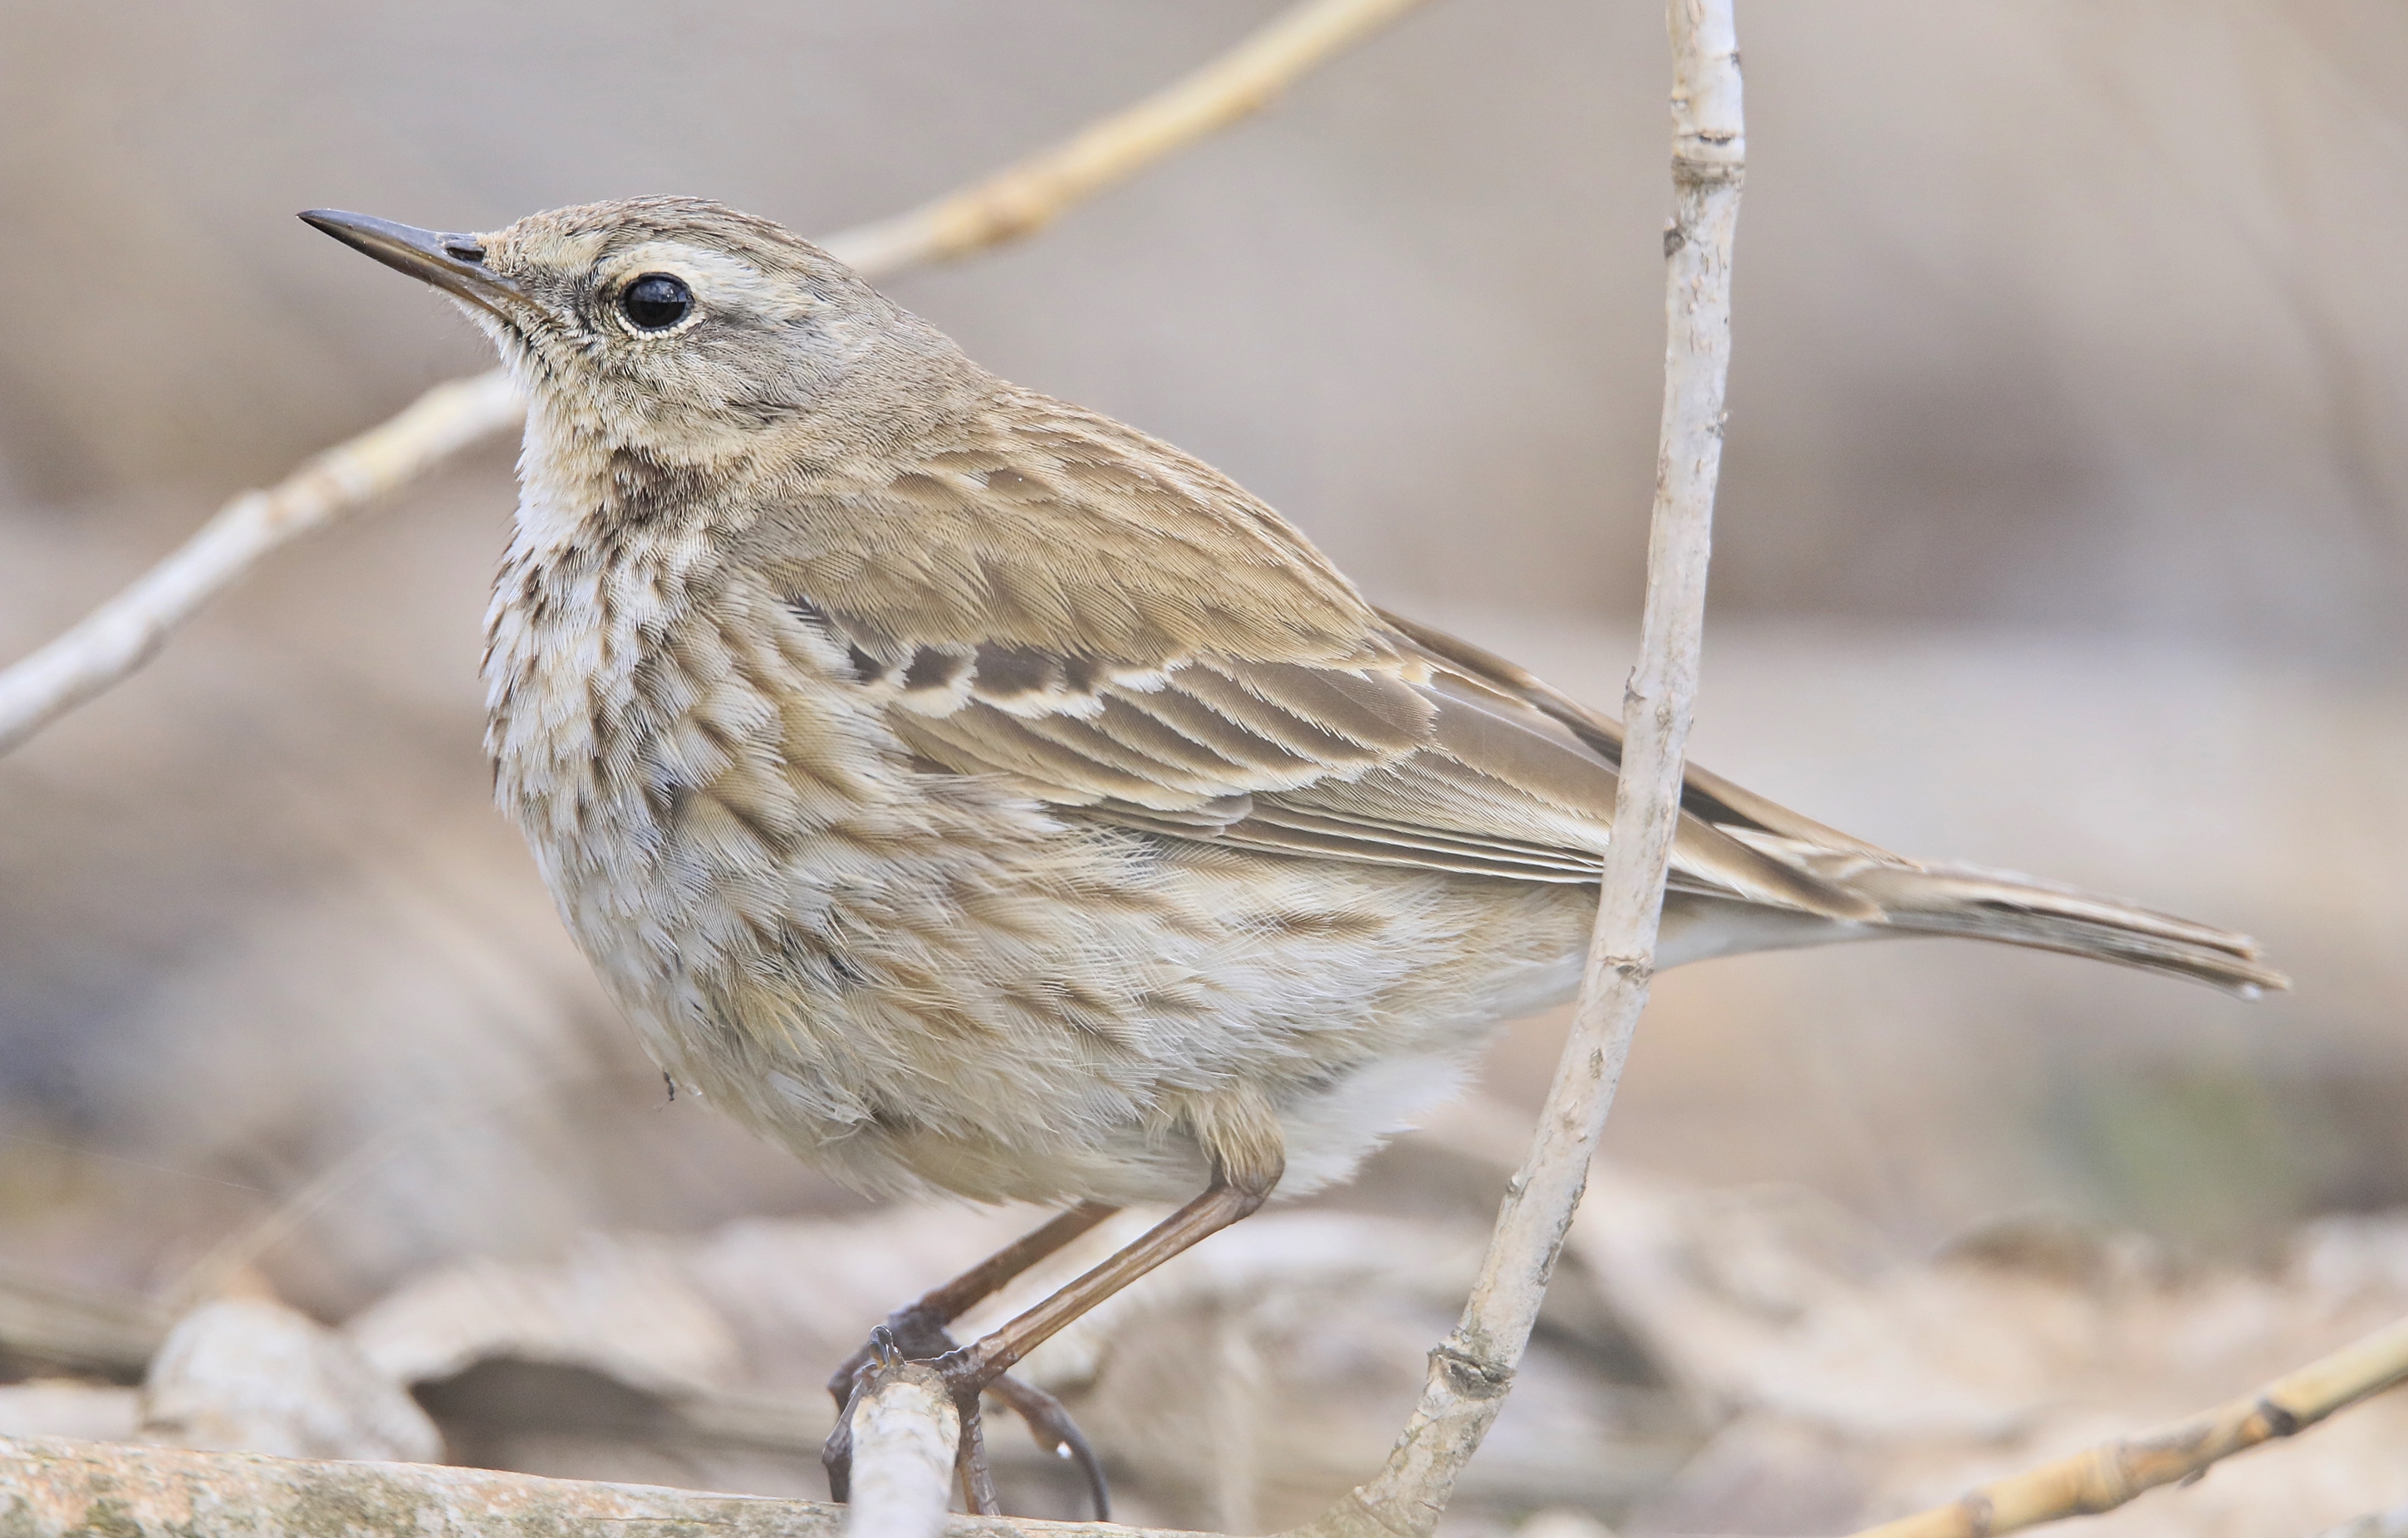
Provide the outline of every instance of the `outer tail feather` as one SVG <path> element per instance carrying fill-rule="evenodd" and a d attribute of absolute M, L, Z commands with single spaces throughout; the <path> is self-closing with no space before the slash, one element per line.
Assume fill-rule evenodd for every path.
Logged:
<path fill-rule="evenodd" d="M 1801 839 L 1742 830 L 1735 835 L 1877 905 L 1883 914 L 1872 931 L 1964 937 L 2058 951 L 2184 976 L 2246 998 L 2290 988 L 2288 977 L 2265 964 L 2251 937 L 2045 879 L 1957 864 L 1927 863 L 1823 847 Z"/>
<path fill-rule="evenodd" d="M 1852 873 L 1845 884 L 1882 905 L 1886 926 L 1901 931 L 1997 941 L 2090 957 L 2191 978 L 2246 998 L 2290 987 L 2287 976 L 2265 965 L 2252 938 L 2109 898 L 2017 875 L 1958 865 L 1914 866 L 1867 862 Z"/>

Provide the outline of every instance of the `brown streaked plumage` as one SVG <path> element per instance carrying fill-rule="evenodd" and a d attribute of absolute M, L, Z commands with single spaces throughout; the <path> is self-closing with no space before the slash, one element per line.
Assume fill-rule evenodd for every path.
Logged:
<path fill-rule="evenodd" d="M 522 505 L 489 619 L 490 745 L 501 803 L 523 829 L 568 925 L 665 1069 L 757 1129 L 862 1187 L 1085 1204 L 890 1323 L 905 1349 L 934 1355 L 951 1317 L 1113 1203 L 1195 1200 L 1090 1279 L 944 1362 L 968 1398 L 1082 1307 L 1268 1196 L 1338 1179 L 1416 1107 L 1449 1090 L 1492 1021 L 1566 996 L 1576 981 L 1613 801 L 1620 728 L 1499 658 L 1369 605 L 1296 529 L 1218 472 L 1121 423 L 1000 381 L 818 249 L 769 223 L 696 199 L 642 199 L 540 213 L 491 235 L 444 236 L 333 213 L 311 222 L 463 299 L 530 395 Z M 2283 985 L 2242 936 L 2028 879 L 1903 860 L 1691 769 L 1667 903 L 1660 961 L 1916 933 L 2000 940 L 2164 970 L 2241 991 Z"/>

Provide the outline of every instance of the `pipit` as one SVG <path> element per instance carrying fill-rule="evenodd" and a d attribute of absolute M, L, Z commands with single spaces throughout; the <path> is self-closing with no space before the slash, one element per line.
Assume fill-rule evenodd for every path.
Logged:
<path fill-rule="evenodd" d="M 1326 1186 L 1460 1080 L 1494 1022 L 1565 999 L 1577 982 L 1615 794 L 1621 728 L 1505 660 L 1368 603 L 1300 533 L 1225 475 L 1118 421 L 1003 381 L 827 254 L 773 223 L 702 200 L 649 197 L 538 213 L 489 235 L 443 235 L 341 212 L 304 214 L 315 227 L 452 295 L 491 337 L 529 399 L 520 505 L 489 612 L 484 669 L 498 801 L 523 830 L 569 929 L 667 1075 L 856 1188 L 1064 1204 L 1054 1223 L 897 1314 L 830 1386 L 841 1403 L 894 1352 L 933 1359 L 965 1407 L 967 1502 L 995 1509 L 975 1432 L 980 1391 L 997 1391 L 1054 1444 L 1083 1450 L 1066 1417 L 1006 1371 L 1088 1307 L 1268 1199 Z M 1690 768 L 1657 963 L 1886 936 L 1957 934 L 2173 972 L 2243 993 L 2284 984 L 2242 935 L 2022 877 L 1902 859 Z M 1053 1297 L 965 1347 L 944 1333 L 953 1318 L 1122 1204 L 1183 1201 L 1172 1216 Z M 841 1430 L 827 1459 L 839 1499 L 848 1474 Z"/>

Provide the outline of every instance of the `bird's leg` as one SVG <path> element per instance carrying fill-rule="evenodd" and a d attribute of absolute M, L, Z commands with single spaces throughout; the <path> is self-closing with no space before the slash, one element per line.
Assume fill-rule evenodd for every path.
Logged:
<path fill-rule="evenodd" d="M 1138 1239 L 1035 1306 L 974 1343 L 947 1352 L 932 1363 L 953 1391 L 963 1418 L 963 1488 L 971 1501 L 993 1490 L 992 1477 L 984 1467 L 983 1445 L 973 1432 L 981 1392 L 996 1386 L 1025 1354 L 1107 1298 L 1167 1260 L 1261 1207 L 1278 1179 L 1275 1168 L 1268 1177 L 1234 1181 L 1226 1173 L 1218 1174 L 1211 1187 Z M 1082 1460 L 1098 1501 L 1098 1518 L 1103 1520 L 1103 1488 L 1091 1454 Z M 1059 1422 L 1029 1421 L 1043 1438 L 1045 1424 L 1068 1425 L 1068 1417 L 1051 1406 Z M 1056 1445 L 1082 1449 L 1084 1441 L 1064 1437 Z"/>
<path fill-rule="evenodd" d="M 1090 1202 L 1073 1207 L 956 1277 L 893 1313 L 871 1339 L 838 1368 L 826 1386 L 839 1411 L 838 1424 L 822 1451 L 833 1500 L 848 1500 L 852 1452 L 850 1410 L 863 1385 L 864 1374 L 881 1360 L 882 1347 L 890 1346 L 907 1360 L 937 1359 L 956 1348 L 944 1328 L 953 1319 L 1113 1214 L 1118 1208 Z M 1031 1429 L 1049 1450 L 1068 1445 L 1095 1492 L 1103 1490 L 1102 1474 L 1084 1440 L 1071 1427 L 1068 1436 L 1058 1434 L 1058 1427 L 1030 1417 Z M 1015 1382 L 997 1393 L 1018 1408 L 1013 1393 L 1025 1393 L 1032 1404 L 1041 1401 L 1065 1427 L 1068 1418 L 1049 1396 Z M 965 1426 L 975 1423 L 975 1403 Z"/>
<path fill-rule="evenodd" d="M 1119 1209 L 1089 1202 L 1069 1209 L 955 1277 L 889 1315 L 884 1325 L 908 1359 L 928 1360 L 954 1348 L 954 1344 L 944 1332 L 944 1327 L 1038 1263 L 1093 1229 Z M 867 1344 L 838 1368 L 826 1386 L 840 1410 L 850 1402 L 856 1374 L 875 1360 L 876 1346 Z"/>

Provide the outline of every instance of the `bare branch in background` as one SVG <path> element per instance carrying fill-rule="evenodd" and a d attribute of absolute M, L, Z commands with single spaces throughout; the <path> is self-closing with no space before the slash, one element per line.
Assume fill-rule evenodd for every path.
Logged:
<path fill-rule="evenodd" d="M 190 541 L 71 629 L 0 674 L 0 754 L 13 749 L 62 716 L 131 675 L 160 649 L 170 634 L 272 551 L 405 487 L 480 441 L 518 426 L 524 409 L 504 377 L 497 371 L 437 386 L 392 420 L 324 452 L 272 489 L 237 495 Z M 1414 7 L 1424 0 L 1305 0 L 1195 74 L 1079 132 L 1063 144 L 900 216 L 829 235 L 824 247 L 870 278 L 958 258 L 1034 233 L 1074 206 L 1265 105 L 1291 83 Z"/>
<path fill-rule="evenodd" d="M 863 272 L 883 272 L 957 257 L 1035 232 L 1065 211 L 1163 157 L 1261 108 L 1299 78 L 1421 4 L 1425 0 L 1310 0 L 1292 8 L 1205 67 L 1119 113 L 1098 121 L 1054 148 L 1010 165 L 978 183 L 893 218 L 846 230 L 824 242 L 830 252 Z"/>
<path fill-rule="evenodd" d="M 1641 654 L 1625 693 L 1626 737 L 1612 831 L 1604 861 L 1600 907 L 1572 1025 L 1528 1154 L 1508 1188 L 1480 1277 L 1454 1332 L 1433 1351 L 1423 1396 L 1382 1474 L 1305 1530 L 1321 1534 L 1426 1535 L 1432 1532 L 1458 1475 L 1500 1410 L 1577 1206 L 1649 986 L 1700 653 L 1712 510 L 1719 466 L 1730 341 L 1730 263 L 1744 159 L 1741 74 L 1730 0 L 1670 0 L 1667 16 L 1672 53 L 1674 221 L 1666 234 L 1668 331 L 1665 392 Z"/>
<path fill-rule="evenodd" d="M 2066 1518 L 2114 1510 L 2151 1488 L 2193 1478 L 2219 1460 L 2271 1440 L 2289 1436 L 2408 1378 L 2408 1319 L 2403 1319 L 2204 1415 L 2133 1439 L 2118 1439 L 1979 1488 L 1948 1504 L 1863 1531 L 1855 1538 L 1987 1538 Z M 2386 1517 L 2365 1518 L 2380 1533 Z"/>
<path fill-rule="evenodd" d="M 523 420 L 523 407 L 504 376 L 496 372 L 436 386 L 394 418 L 326 451 L 270 490 L 239 494 L 180 548 L 66 632 L 0 675 L 0 753 L 15 748 L 57 718 L 123 679 L 157 653 L 169 635 L 270 552 L 410 483 L 471 445 Z"/>

